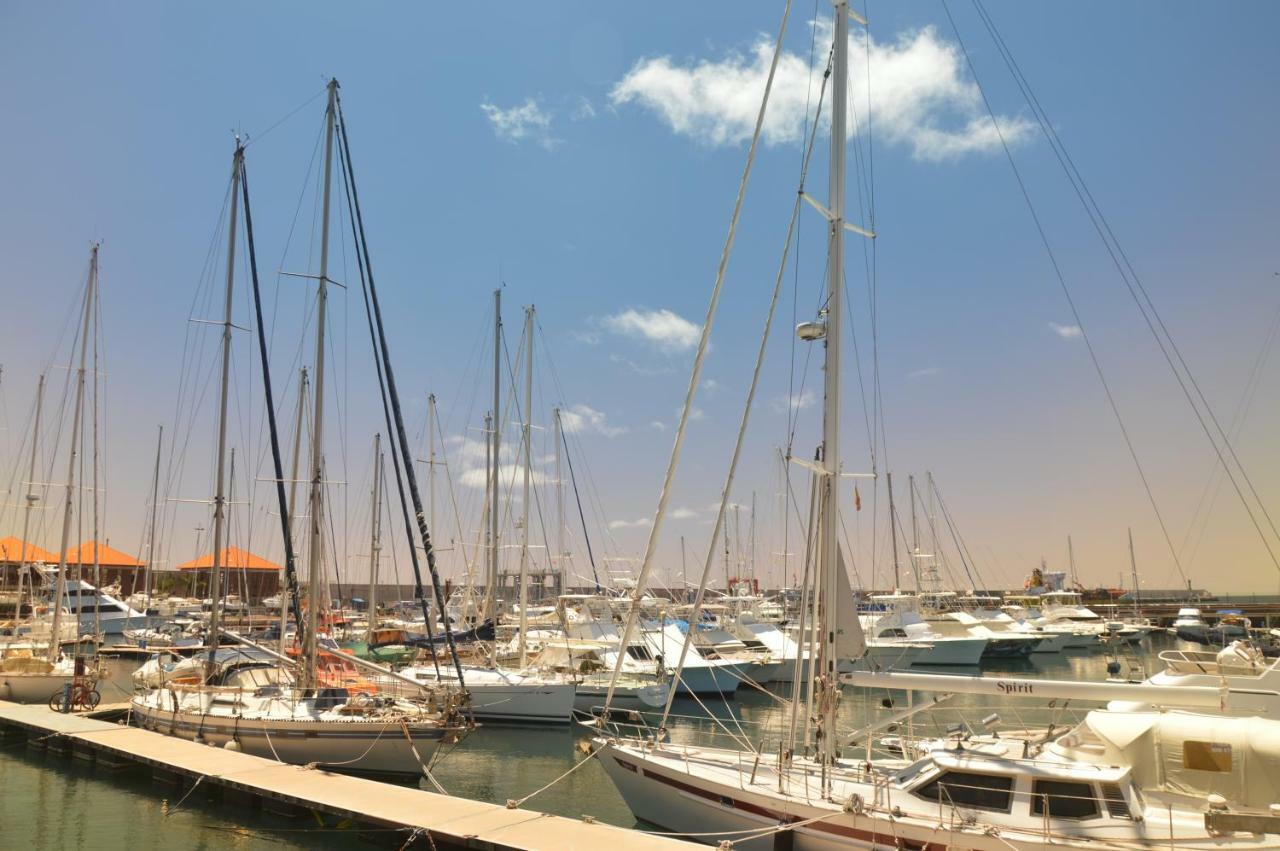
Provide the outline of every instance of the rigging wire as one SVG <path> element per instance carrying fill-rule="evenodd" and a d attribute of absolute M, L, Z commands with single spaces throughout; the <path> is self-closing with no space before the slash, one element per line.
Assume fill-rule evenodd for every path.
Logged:
<path fill-rule="evenodd" d="M 1280 571 L 1280 563 L 1227 459 L 1234 463 L 1273 536 L 1280 538 L 1280 532 L 1236 453 L 1232 443 L 1205 396 L 1142 281 L 1057 133 L 1004 39 L 980 0 L 973 0 L 974 6 L 1010 72 L 1032 111 L 1041 130 L 1108 252 L 1114 265 L 1194 413 L 1276 568 Z"/>
<path fill-rule="evenodd" d="M 1131 459 L 1135 467 L 1177 571 L 1185 583 L 1186 577 L 1166 523 L 1119 407 L 1070 289 L 1024 180 L 1013 157 L 986 90 L 982 85 L 968 50 L 959 32 L 947 0 L 940 0 L 979 92 L 1045 251 L 1057 281 L 1083 341 Z"/>

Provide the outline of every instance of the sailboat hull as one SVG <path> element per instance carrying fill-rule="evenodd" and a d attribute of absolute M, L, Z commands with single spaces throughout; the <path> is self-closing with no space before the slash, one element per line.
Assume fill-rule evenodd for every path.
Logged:
<path fill-rule="evenodd" d="M 32 674 L 5 673 L 0 675 L 0 700 L 23 704 L 46 704 L 54 694 L 63 691 L 65 684 L 73 681 L 73 675 L 54 673 Z"/>
<path fill-rule="evenodd" d="M 243 753 L 297 765 L 313 764 L 346 772 L 386 776 L 420 776 L 423 769 L 418 757 L 426 760 L 441 742 L 455 738 L 456 730 L 444 726 L 413 723 L 403 725 L 393 720 L 382 723 L 355 721 L 297 720 L 240 718 L 183 711 L 169 712 L 158 709 L 147 701 L 135 699 L 132 705 L 133 723 L 142 728 L 221 748 L 235 740 Z"/>

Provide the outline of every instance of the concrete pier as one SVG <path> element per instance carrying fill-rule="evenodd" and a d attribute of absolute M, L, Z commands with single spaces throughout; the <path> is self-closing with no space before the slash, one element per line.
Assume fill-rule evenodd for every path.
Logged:
<path fill-rule="evenodd" d="M 7 737 L 26 736 L 30 746 L 93 761 L 105 771 L 147 767 L 158 781 L 189 790 L 196 784 L 221 789 L 225 800 L 258 803 L 273 812 L 289 815 L 319 813 L 347 820 L 390 847 L 549 851 L 676 851 L 706 846 L 589 821 L 578 820 L 434 793 L 423 790 L 292 765 L 200 744 L 117 723 L 50 711 L 47 707 L 0 702 L 0 733 Z"/>

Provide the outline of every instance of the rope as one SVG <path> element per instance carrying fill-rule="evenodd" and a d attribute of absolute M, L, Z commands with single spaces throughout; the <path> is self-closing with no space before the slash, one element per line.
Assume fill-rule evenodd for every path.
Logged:
<path fill-rule="evenodd" d="M 600 746 L 585 755 L 583 759 L 578 762 L 562 774 L 538 789 L 518 799 L 508 799 L 506 803 L 506 809 L 515 809 L 520 807 L 529 800 L 554 786 L 575 772 L 582 766 L 588 763 L 599 752 Z"/>
<path fill-rule="evenodd" d="M 440 794 L 447 795 L 449 794 L 445 788 L 439 783 L 423 760 L 418 751 L 410 733 L 406 720 L 402 716 L 399 720 L 401 728 L 409 745 L 410 749 L 420 766 L 425 777 Z"/>
<path fill-rule="evenodd" d="M 632 593 L 632 605 L 622 637 L 621 648 L 606 697 L 606 708 L 611 704 L 616 686 L 626 655 L 625 650 L 633 636 L 640 611 L 640 603 L 648 583 L 686 433 L 723 287 L 750 176 L 754 163 L 792 5 L 791 0 L 787 0 L 763 94 L 727 234 L 720 259 L 715 282 L 703 326 L 658 504 L 635 589 Z"/>

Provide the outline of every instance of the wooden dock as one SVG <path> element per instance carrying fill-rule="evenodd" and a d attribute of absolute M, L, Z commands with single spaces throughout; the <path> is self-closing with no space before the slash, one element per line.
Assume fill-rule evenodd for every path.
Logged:
<path fill-rule="evenodd" d="M 666 851 L 707 847 L 586 820 L 578 820 L 433 793 L 414 788 L 291 765 L 183 740 L 117 723 L 50 711 L 47 707 L 0 702 L 0 733 L 10 737 L 26 736 L 29 746 L 94 761 L 105 770 L 139 767 L 150 770 L 156 779 L 193 789 L 196 784 L 221 790 L 240 806 L 254 801 L 276 812 L 300 814 L 316 813 L 344 819 L 388 847 L 550 851 Z"/>

